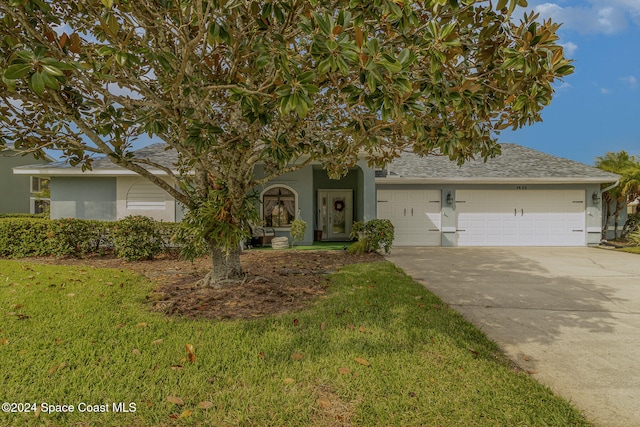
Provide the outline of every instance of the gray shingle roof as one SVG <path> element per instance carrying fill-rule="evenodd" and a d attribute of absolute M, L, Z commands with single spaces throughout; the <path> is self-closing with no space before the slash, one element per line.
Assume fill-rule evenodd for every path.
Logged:
<path fill-rule="evenodd" d="M 155 143 L 139 149 L 135 150 L 136 157 L 152 161 L 166 167 L 173 168 L 178 160 L 178 153 L 174 150 L 165 150 L 168 146 L 163 143 Z M 103 155 L 95 157 L 91 167 L 95 170 L 104 169 L 124 169 L 114 164 L 108 157 Z M 64 161 L 59 161 L 48 165 L 52 168 L 71 168 L 73 167 Z"/>
<path fill-rule="evenodd" d="M 483 179 L 490 181 L 501 181 L 531 179 L 536 180 L 550 180 L 606 182 L 615 182 L 619 176 L 579 162 L 554 156 L 525 147 L 505 142 L 502 146 L 502 154 L 485 162 L 481 159 L 467 161 L 461 167 L 444 156 L 433 155 L 421 157 L 413 153 L 403 153 L 401 157 L 393 161 L 387 168 L 393 179 L 403 178 L 412 179 L 445 180 L 454 180 L 465 181 Z"/>

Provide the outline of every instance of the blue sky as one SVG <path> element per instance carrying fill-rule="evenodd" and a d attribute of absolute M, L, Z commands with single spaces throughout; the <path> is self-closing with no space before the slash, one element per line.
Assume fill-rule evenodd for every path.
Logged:
<path fill-rule="evenodd" d="M 511 142 L 559 156 L 593 165 L 596 157 L 611 151 L 625 150 L 631 154 L 640 155 L 640 0 L 530 0 L 526 10 L 534 10 L 540 13 L 542 18 L 552 18 L 555 22 L 563 23 L 559 35 L 567 57 L 574 59 L 575 73 L 556 86 L 556 93 L 552 103 L 542 112 L 543 122 L 515 131 L 503 131 L 498 139 L 502 142 Z"/>

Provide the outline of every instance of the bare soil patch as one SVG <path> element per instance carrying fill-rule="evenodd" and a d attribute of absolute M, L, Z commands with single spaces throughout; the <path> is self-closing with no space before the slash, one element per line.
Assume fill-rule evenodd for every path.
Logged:
<path fill-rule="evenodd" d="M 241 319 L 254 318 L 301 309 L 326 292 L 326 275 L 336 271 L 345 265 L 362 262 L 382 261 L 382 256 L 377 254 L 352 255 L 345 251 L 248 250 L 241 254 L 241 262 L 247 276 L 244 282 L 218 289 L 196 287 L 195 283 L 206 274 L 210 266 L 210 258 L 204 257 L 191 262 L 182 260 L 175 256 L 165 255 L 149 261 L 128 262 L 109 255 L 80 258 L 47 258 L 29 259 L 38 262 L 61 265 L 85 265 L 104 268 L 127 269 L 141 274 L 156 282 L 156 289 L 148 296 L 153 310 L 192 318 L 229 319 Z"/>

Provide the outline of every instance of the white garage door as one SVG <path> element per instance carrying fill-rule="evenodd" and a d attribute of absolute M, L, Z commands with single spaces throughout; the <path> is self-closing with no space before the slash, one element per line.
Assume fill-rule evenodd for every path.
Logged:
<path fill-rule="evenodd" d="M 441 246 L 441 190 L 377 190 L 377 219 L 390 219 L 394 226 L 395 238 L 393 244 L 397 246 Z"/>
<path fill-rule="evenodd" d="M 456 201 L 458 246 L 585 246 L 585 192 L 581 190 L 457 190 Z"/>

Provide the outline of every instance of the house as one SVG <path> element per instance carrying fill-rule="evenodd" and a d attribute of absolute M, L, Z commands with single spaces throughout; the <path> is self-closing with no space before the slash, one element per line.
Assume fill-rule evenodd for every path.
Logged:
<path fill-rule="evenodd" d="M 502 155 L 493 159 L 470 161 L 459 167 L 444 156 L 420 157 L 412 153 L 405 153 L 382 170 L 374 170 L 361 161 L 341 180 L 331 180 L 320 165 L 310 165 L 298 171 L 281 176 L 256 190 L 260 198 L 260 211 L 265 225 L 275 228 L 277 235 L 288 235 L 290 222 L 298 216 L 309 224 L 303 243 L 310 243 L 315 237 L 324 240 L 348 240 L 353 222 L 378 218 L 390 219 L 395 227 L 395 245 L 436 246 L 581 246 L 599 244 L 602 225 L 601 186 L 617 183 L 618 176 L 577 162 L 556 157 L 514 144 L 502 144 Z M 133 173 L 112 164 L 108 159 L 100 158 L 94 162 L 92 171 L 83 172 L 64 163 L 55 163 L 45 166 L 26 166 L 14 168 L 15 173 L 21 175 L 46 176 L 51 177 L 51 218 L 69 217 L 114 220 L 133 214 L 150 216 L 162 221 L 180 221 L 185 211 L 167 193 Z M 164 149 L 165 145 L 155 144 L 139 150 L 138 154 L 169 166 L 176 161 L 175 153 Z M 258 177 L 264 174 L 259 164 L 255 172 Z"/>
<path fill-rule="evenodd" d="M 33 165 L 37 162 L 41 162 L 41 168 L 47 162 L 53 161 L 53 159 L 48 157 L 38 160 L 31 154 L 23 155 L 19 153 L 11 146 L 0 147 L 0 214 L 21 213 L 42 213 L 48 206 L 49 201 L 47 195 L 49 182 L 47 176 L 30 176 L 16 175 L 12 172 L 14 167 L 26 165 Z"/>

